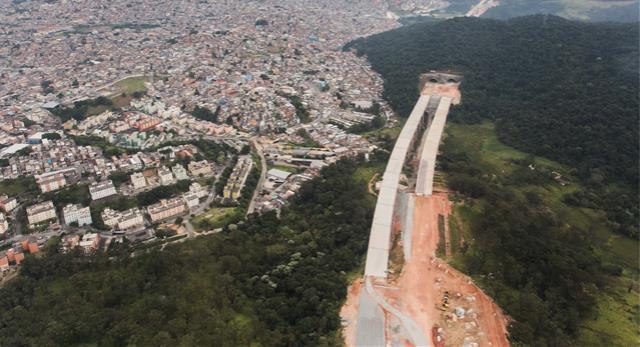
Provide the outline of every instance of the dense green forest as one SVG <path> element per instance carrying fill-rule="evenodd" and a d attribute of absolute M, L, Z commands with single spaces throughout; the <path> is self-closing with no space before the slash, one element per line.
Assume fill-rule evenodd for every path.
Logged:
<path fill-rule="evenodd" d="M 353 160 L 344 160 L 323 169 L 320 176 L 304 184 L 290 206 L 284 209 L 279 220 L 274 213 L 251 217 L 245 222 L 228 226 L 223 232 L 135 257 L 82 256 L 76 253 L 60 254 L 51 249 L 48 258 L 27 257 L 19 277 L 0 290 L 0 341 L 7 346 L 45 345 L 50 346 L 94 345 L 107 346 L 334 346 L 340 344 L 338 310 L 346 295 L 347 281 L 346 275 L 360 264 L 365 253 L 374 200 L 366 191 L 367 177 L 363 179 L 358 173 L 364 162 Z"/>
<path fill-rule="evenodd" d="M 595 210 L 575 207 L 563 202 L 563 195 L 569 192 L 579 192 L 584 188 L 577 183 L 563 186 L 553 178 L 552 171 L 561 170 L 561 164 L 520 152 L 498 142 L 493 124 L 488 122 L 478 125 L 449 125 L 439 160 L 450 188 L 459 193 L 455 199 L 459 202 L 454 211 L 453 239 L 464 242 L 454 242 L 452 264 L 473 276 L 515 321 L 510 330 L 512 341 L 533 346 L 625 346 L 637 340 L 638 309 L 637 266 L 638 254 L 636 241 L 613 236 L 607 227 L 605 218 Z M 606 328 L 600 327 L 603 320 Z"/>
<path fill-rule="evenodd" d="M 538 15 L 504 21 L 470 18 L 459 18 L 437 23 L 419 23 L 354 41 L 345 47 L 366 55 L 375 70 L 383 75 L 385 82 L 385 96 L 400 115 L 408 115 L 418 96 L 419 75 L 430 70 L 449 70 L 463 74 L 465 79 L 461 86 L 462 104 L 452 109 L 452 120 L 470 123 L 491 120 L 496 122 L 498 135 L 501 141 L 520 150 L 552 159 L 576 168 L 575 174 L 590 187 L 586 195 L 571 199 L 575 204 L 590 205 L 596 204 L 608 212 L 612 228 L 627 235 L 638 236 L 638 200 L 635 192 L 638 187 L 639 134 L 637 129 L 639 108 L 638 62 L 638 24 L 592 24 L 569 21 L 559 17 Z"/>

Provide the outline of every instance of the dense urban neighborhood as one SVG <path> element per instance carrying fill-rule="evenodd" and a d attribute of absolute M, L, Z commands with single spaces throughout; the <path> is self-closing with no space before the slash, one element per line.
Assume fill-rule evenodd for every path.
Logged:
<path fill-rule="evenodd" d="M 394 115 L 382 98 L 383 80 L 371 70 L 365 59 L 339 49 L 356 35 L 368 35 L 398 26 L 380 6 L 363 17 L 358 4 L 323 7 L 293 2 L 288 8 L 258 3 L 226 3 L 212 7 L 203 2 L 155 2 L 153 10 L 128 14 L 101 9 L 101 17 L 84 16 L 75 3 L 55 4 L 29 2 L 2 5 L 2 32 L 7 43 L 0 48 L 2 84 L 0 88 L 0 177 L 4 190 L 0 228 L 3 236 L 0 268 L 4 273 L 21 263 L 14 255 L 31 251 L 24 242 L 43 248 L 55 237 L 65 250 L 78 246 L 87 252 L 106 251 L 109 246 L 124 241 L 150 243 L 168 235 L 192 237 L 199 233 L 218 229 L 250 212 L 279 211 L 304 183 L 319 174 L 320 169 L 345 157 L 370 156 L 378 147 L 354 130 L 384 126 Z M 346 10 L 358 16 L 353 21 L 335 15 Z M 87 4 L 86 14 L 96 5 Z M 49 20 L 39 20 L 45 12 Z M 170 22 L 163 19 L 170 12 Z"/>

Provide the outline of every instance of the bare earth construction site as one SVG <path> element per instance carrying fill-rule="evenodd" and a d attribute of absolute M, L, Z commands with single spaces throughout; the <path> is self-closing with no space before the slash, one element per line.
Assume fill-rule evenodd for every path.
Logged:
<path fill-rule="evenodd" d="M 444 261 L 435 256 L 441 234 L 447 242 L 448 221 L 452 205 L 445 189 L 434 190 L 435 162 L 450 105 L 460 103 L 459 85 L 463 78 L 454 74 L 430 73 L 422 76 L 424 85 L 420 96 L 395 145 L 381 183 L 370 236 L 364 278 L 356 280 L 350 288 L 348 298 L 340 314 L 345 324 L 344 331 L 345 343 L 350 346 L 508 346 L 507 329 L 508 320 L 497 305 L 473 283 L 471 279 L 452 268 Z"/>

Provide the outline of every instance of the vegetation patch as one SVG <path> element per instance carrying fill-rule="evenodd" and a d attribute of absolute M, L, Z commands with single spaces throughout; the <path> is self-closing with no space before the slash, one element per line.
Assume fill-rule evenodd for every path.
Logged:
<path fill-rule="evenodd" d="M 497 137 L 501 142 L 519 150 L 552 159 L 576 169 L 574 173 L 585 185 L 586 195 L 571 197 L 573 204 L 579 207 L 596 207 L 605 211 L 611 228 L 622 234 L 639 237 L 640 206 L 637 194 L 628 194 L 638 190 L 639 132 L 629 124 L 636 124 L 640 106 L 638 72 L 637 58 L 638 54 L 638 24 L 584 23 L 570 21 L 556 16 L 538 15 L 502 21 L 473 18 L 458 18 L 435 23 L 420 23 L 356 40 L 344 47 L 367 57 L 375 70 L 382 74 L 385 81 L 384 95 L 399 114 L 407 117 L 419 95 L 418 84 L 420 74 L 433 70 L 452 70 L 465 76 L 461 85 L 462 103 L 451 110 L 451 117 L 455 122 L 476 123 L 488 120 L 495 122 Z"/>
<path fill-rule="evenodd" d="M 217 229 L 230 224 L 233 222 L 237 222 L 237 217 L 243 215 L 238 213 L 238 209 L 233 207 L 215 207 L 206 211 L 204 214 L 200 215 L 193 219 L 193 223 L 196 228 L 203 230 Z"/>
<path fill-rule="evenodd" d="M 638 241 L 612 233 L 605 216 L 601 211 L 572 206 L 562 201 L 565 194 L 585 190 L 578 178 L 569 175 L 565 178 L 572 183 L 564 186 L 546 174 L 551 171 L 565 172 L 566 168 L 560 164 L 524 153 L 500 144 L 491 124 L 465 125 L 452 123 L 448 125 L 440 163 L 452 188 L 464 194 L 464 203 L 456 205 L 451 219 L 457 222 L 455 229 L 461 230 L 465 240 L 464 245 L 454 256 L 452 264 L 475 278 L 492 297 L 517 321 L 510 330 L 513 341 L 536 345 L 566 345 L 573 341 L 590 341 L 586 345 L 600 345 L 603 339 L 609 339 L 615 345 L 621 345 L 638 336 L 629 335 L 626 324 L 620 325 L 620 332 L 615 332 L 604 326 L 603 321 L 614 322 L 627 319 L 636 308 L 634 300 L 622 300 L 619 293 L 630 290 L 631 295 L 638 296 L 637 279 Z M 628 243 L 628 247 L 611 247 L 613 242 Z M 613 299 L 620 309 L 612 309 L 609 304 Z M 630 264 L 630 259 L 636 259 L 636 264 Z"/>
<path fill-rule="evenodd" d="M 10 197 L 14 197 L 22 194 L 29 193 L 36 193 L 38 190 L 34 177 L 23 177 L 15 179 L 9 179 L 0 181 L 0 195 L 6 194 Z"/>
<path fill-rule="evenodd" d="M 336 164 L 323 168 L 319 177 L 303 184 L 291 205 L 284 208 L 279 219 L 274 212 L 251 217 L 232 230 L 228 228 L 219 233 L 168 246 L 161 252 L 155 247 L 132 258 L 129 254 L 82 256 L 79 251 L 39 258 L 27 256 L 19 277 L 0 289 L 0 340 L 7 345 L 126 345 L 155 346 L 165 345 L 238 346 L 335 346 L 341 344 L 339 310 L 347 293 L 347 274 L 361 266 L 366 249 L 374 202 L 367 193 L 366 183 L 354 180 L 354 172 L 365 162 L 343 159 Z"/>

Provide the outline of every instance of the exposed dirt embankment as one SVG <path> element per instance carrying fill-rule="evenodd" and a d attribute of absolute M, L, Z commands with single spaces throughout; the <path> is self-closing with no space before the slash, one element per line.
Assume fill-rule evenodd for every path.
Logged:
<path fill-rule="evenodd" d="M 438 215 L 448 216 L 451 212 L 451 203 L 443 192 L 433 196 L 417 197 L 414 219 L 414 230 L 412 236 L 412 258 L 404 264 L 402 273 L 394 282 L 389 284 L 390 289 L 382 290 L 388 302 L 395 306 L 419 324 L 425 333 L 431 336 L 433 345 L 448 346 L 510 346 L 506 336 L 507 319 L 498 306 L 473 283 L 470 278 L 453 269 L 445 262 L 437 258 L 435 254 L 438 243 Z M 404 340 L 402 336 L 395 336 L 399 340 Z"/>

